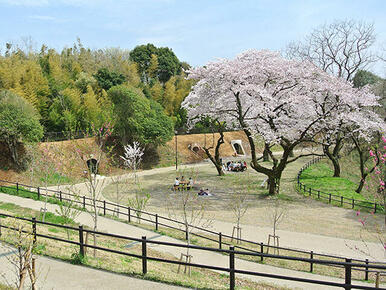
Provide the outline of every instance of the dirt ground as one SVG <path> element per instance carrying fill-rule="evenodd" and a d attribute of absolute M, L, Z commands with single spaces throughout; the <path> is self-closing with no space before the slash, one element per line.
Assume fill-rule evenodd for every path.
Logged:
<path fill-rule="evenodd" d="M 141 187 L 152 195 L 146 209 L 152 212 L 168 215 L 168 202 L 173 199 L 172 185 L 175 177 L 183 175 L 188 178 L 197 174 L 197 181 L 192 191 L 195 195 L 200 188 L 209 189 L 212 196 L 200 197 L 206 200 L 205 204 L 208 215 L 220 221 L 235 222 L 235 217 L 229 206 L 233 201 L 231 197 L 232 192 L 245 190 L 245 184 L 251 187 L 248 193 L 248 209 L 241 221 L 242 224 L 270 227 L 272 223 L 270 218 L 275 201 L 267 193 L 266 188 L 260 186 L 265 177 L 249 168 L 246 172 L 238 173 L 229 172 L 225 177 L 216 176 L 216 171 L 211 162 L 200 166 L 182 169 L 178 172 L 172 169 L 161 172 L 156 169 L 138 173 Z M 302 159 L 288 165 L 282 177 L 279 200 L 281 208 L 285 208 L 285 217 L 279 225 L 279 229 L 297 232 L 309 233 L 347 239 L 376 241 L 376 236 L 366 233 L 358 219 L 355 211 L 326 204 L 311 198 L 305 197 L 297 192 L 295 188 L 295 177 L 301 166 L 310 159 Z M 104 189 L 104 195 L 108 200 L 116 201 L 116 185 L 112 184 Z M 125 188 L 126 193 L 121 197 L 121 203 L 125 204 L 128 197 L 134 195 L 134 190 Z M 383 217 L 377 215 L 374 221 L 381 222 Z"/>

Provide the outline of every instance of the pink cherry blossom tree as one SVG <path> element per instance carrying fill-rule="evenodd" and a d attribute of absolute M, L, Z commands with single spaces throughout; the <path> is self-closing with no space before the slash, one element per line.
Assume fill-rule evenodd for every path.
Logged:
<path fill-rule="evenodd" d="M 188 71 L 188 77 L 198 81 L 182 104 L 187 110 L 190 124 L 194 123 L 197 117 L 205 115 L 224 121 L 228 124 L 234 124 L 244 131 L 250 143 L 252 159 L 251 166 L 254 170 L 267 176 L 269 184 L 269 194 L 279 193 L 281 175 L 287 164 L 296 160 L 301 157 L 316 153 L 302 154 L 291 158 L 291 152 L 297 145 L 314 139 L 328 127 L 336 128 L 340 119 L 350 117 L 354 121 L 363 122 L 358 115 L 356 119 L 354 114 L 364 108 L 377 105 L 377 97 L 365 89 L 356 89 L 347 81 L 330 75 L 309 62 L 283 59 L 278 53 L 265 50 L 261 51 L 251 50 L 238 55 L 235 59 L 222 59 Z M 257 157 L 255 149 L 255 136 L 262 137 L 267 146 L 272 162 L 272 166 L 263 166 Z M 281 156 L 274 155 L 269 148 L 275 144 L 282 148 Z"/>

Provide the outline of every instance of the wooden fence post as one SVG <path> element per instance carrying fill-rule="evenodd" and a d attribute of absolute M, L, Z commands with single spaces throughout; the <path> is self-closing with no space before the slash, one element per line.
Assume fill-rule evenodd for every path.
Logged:
<path fill-rule="evenodd" d="M 16 183 L 17 195 L 19 192 L 19 186 L 18 182 Z"/>
<path fill-rule="evenodd" d="M 343 207 L 343 196 L 341 196 L 341 207 Z"/>
<path fill-rule="evenodd" d="M 233 290 L 235 289 L 235 271 L 234 273 L 235 267 L 234 249 L 234 246 L 230 246 L 229 251 L 230 249 L 229 259 L 230 277 L 230 289 Z"/>
<path fill-rule="evenodd" d="M 310 272 L 313 272 L 313 261 L 312 261 L 310 263 Z M 312 260 L 313 259 L 313 251 L 311 251 L 310 254 L 310 259 Z"/>
<path fill-rule="evenodd" d="M 261 241 L 260 246 L 260 252 L 262 255 L 260 257 L 261 262 L 263 262 L 263 257 L 264 249 L 264 245 Z"/>
<path fill-rule="evenodd" d="M 318 199 L 320 199 L 320 191 L 318 189 L 317 193 L 318 191 Z"/>
<path fill-rule="evenodd" d="M 345 289 L 348 290 L 352 289 L 351 284 L 351 267 L 352 269 L 351 265 L 345 265 Z M 350 263 L 353 261 L 350 259 L 346 259 L 346 263 Z"/>
<path fill-rule="evenodd" d="M 355 205 L 355 199 L 352 199 L 352 209 L 354 209 Z"/>
<path fill-rule="evenodd" d="M 130 224 L 131 220 L 131 210 L 129 206 L 128 208 L 128 221 Z"/>
<path fill-rule="evenodd" d="M 331 192 L 329 195 L 329 203 L 331 203 Z"/>
<path fill-rule="evenodd" d="M 37 187 L 38 200 L 40 200 L 40 187 Z"/>
<path fill-rule="evenodd" d="M 106 202 L 107 201 L 103 200 L 103 211 L 104 217 L 106 214 Z"/>
<path fill-rule="evenodd" d="M 82 257 L 84 257 L 84 246 L 83 231 L 83 227 L 81 224 L 79 227 L 79 240 L 80 252 L 79 252 Z"/>
<path fill-rule="evenodd" d="M 87 208 L 86 207 L 85 195 L 84 197 L 83 195 L 83 209 Z"/>
<path fill-rule="evenodd" d="M 310 197 L 312 193 L 312 189 L 310 187 L 309 189 L 309 195 Z"/>
<path fill-rule="evenodd" d="M 63 192 L 59 191 L 60 202 L 62 202 L 62 193 Z"/>
<path fill-rule="evenodd" d="M 156 214 L 155 222 L 156 226 L 156 231 L 158 231 L 158 214 Z"/>
<path fill-rule="evenodd" d="M 374 213 L 376 213 L 377 209 L 377 203 L 374 203 Z"/>
<path fill-rule="evenodd" d="M 375 288 L 379 288 L 380 282 L 380 272 L 376 272 L 375 287 Z"/>
<path fill-rule="evenodd" d="M 368 265 L 369 261 L 368 263 L 368 259 L 365 260 L 366 265 L 365 270 L 365 281 L 368 281 L 368 275 L 369 271 L 367 270 L 369 270 Z"/>
<path fill-rule="evenodd" d="M 146 274 L 147 272 L 147 255 L 146 240 L 146 236 L 142 236 L 142 270 L 143 274 Z"/>
<path fill-rule="evenodd" d="M 33 244 L 36 244 L 37 239 L 36 230 L 37 230 L 36 223 L 36 219 L 34 216 L 32 219 L 32 226 L 33 240 Z"/>
<path fill-rule="evenodd" d="M 223 233 L 219 232 L 219 249 L 222 249 L 222 234 Z"/>

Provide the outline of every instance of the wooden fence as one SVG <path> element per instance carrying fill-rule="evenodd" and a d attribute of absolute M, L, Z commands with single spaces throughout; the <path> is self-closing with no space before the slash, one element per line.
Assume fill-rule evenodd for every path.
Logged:
<path fill-rule="evenodd" d="M 298 249 L 274 246 L 259 242 L 242 239 L 237 239 L 244 244 L 238 245 L 230 242 L 226 242 L 225 239 L 234 240 L 233 236 L 200 227 L 190 226 L 197 232 L 192 232 L 191 235 L 210 241 L 218 244 L 218 250 L 222 250 L 225 246 L 232 247 L 236 250 L 245 251 L 258 255 L 262 263 L 266 256 L 263 252 L 268 252 L 267 249 L 275 249 L 288 251 L 294 255 L 304 254 L 310 258 L 291 257 L 294 259 L 306 259 L 304 262 L 308 261 L 310 273 L 314 271 L 314 265 L 313 261 L 318 258 L 329 259 L 336 259 L 345 262 L 348 258 L 340 256 L 331 255 Z M 121 215 L 122 219 L 130 223 L 135 218 L 153 225 L 155 230 L 159 230 L 159 226 L 179 231 L 184 233 L 186 238 L 188 234 L 184 229 L 184 225 L 182 222 L 160 215 L 144 211 L 139 211 L 130 207 L 114 203 L 104 200 L 96 200 L 96 207 L 100 210 L 100 214 L 104 216 L 109 215 Z M 0 180 L 0 193 L 3 188 L 13 191 L 16 195 L 25 192 L 30 192 L 38 201 L 45 197 L 49 198 L 48 202 L 55 203 L 71 201 L 78 205 L 81 209 L 85 210 L 92 205 L 93 200 L 85 195 L 79 197 L 71 193 L 53 190 L 48 190 L 15 182 Z M 372 265 L 378 265 L 378 262 L 372 262 L 367 259 L 363 260 L 357 259 L 351 259 L 349 260 L 363 266 L 352 270 L 363 272 L 363 280 L 369 281 L 369 275 L 372 271 L 370 269 Z M 343 267 L 342 265 L 334 263 L 324 263 L 324 265 L 328 265 L 332 267 Z M 275 255 L 266 257 L 275 258 Z M 139 217 L 136 213 L 140 213 Z M 386 266 L 385 262 L 382 266 Z M 24 189 L 29 187 L 29 190 Z"/>
<path fill-rule="evenodd" d="M 107 252 L 119 255 L 134 257 L 142 260 L 142 273 L 146 275 L 148 267 L 148 261 L 156 261 L 165 263 L 181 265 L 225 272 L 229 274 L 229 289 L 235 289 L 236 274 L 243 274 L 253 276 L 267 277 L 269 278 L 294 281 L 322 285 L 340 287 L 346 289 L 381 289 L 378 288 L 353 284 L 352 278 L 352 272 L 353 268 L 362 268 L 373 269 L 378 272 L 386 270 L 386 266 L 377 264 L 367 265 L 353 262 L 351 259 L 345 259 L 344 262 L 320 260 L 312 258 L 299 258 L 261 253 L 252 253 L 249 251 L 239 251 L 235 250 L 234 246 L 230 246 L 229 249 L 220 249 L 191 245 L 149 240 L 144 236 L 140 238 L 113 234 L 86 229 L 80 226 L 78 228 L 51 223 L 39 221 L 34 218 L 31 219 L 18 217 L 6 214 L 0 213 L 0 236 L 1 234 L 1 228 L 5 228 L 17 231 L 18 229 L 1 223 L 1 218 L 12 218 L 31 223 L 31 231 L 27 231 L 23 230 L 23 232 L 33 235 L 34 242 L 39 238 L 45 238 L 54 240 L 60 242 L 78 245 L 80 255 L 84 256 L 85 248 L 89 248 Z M 312 264 L 334 265 L 345 268 L 345 278 L 343 283 L 304 278 L 253 271 L 238 269 L 235 264 L 235 258 L 242 256 L 253 256 L 305 262 Z M 166 246 L 177 248 L 188 248 L 201 251 L 221 253 L 229 256 L 229 262 L 228 267 L 194 263 L 149 256 L 147 249 L 149 244 Z M 135 254 L 93 245 L 85 243 L 83 236 L 87 232 L 95 235 L 133 241 L 141 244 L 142 255 Z M 37 229 L 37 224 L 47 225 L 53 227 L 63 228 L 69 230 L 78 231 L 79 237 L 78 241 L 70 240 L 52 235 L 40 234 Z"/>
<path fill-rule="evenodd" d="M 301 174 L 308 168 L 312 165 L 320 161 L 323 157 L 317 157 L 304 165 L 298 173 L 297 177 L 297 181 L 298 189 L 308 196 L 313 196 L 320 200 L 326 201 L 330 204 L 338 205 L 342 207 L 347 206 L 353 209 L 356 208 L 360 208 L 370 210 L 375 213 L 380 212 L 384 212 L 385 210 L 381 204 L 352 198 L 348 198 L 337 194 L 328 193 L 318 190 L 313 189 L 305 185 L 301 181 Z"/>

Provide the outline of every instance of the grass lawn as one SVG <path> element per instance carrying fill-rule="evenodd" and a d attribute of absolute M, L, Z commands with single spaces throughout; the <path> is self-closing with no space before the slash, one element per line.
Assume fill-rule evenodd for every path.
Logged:
<path fill-rule="evenodd" d="M 341 174 L 342 177 L 333 177 L 333 169 L 326 158 L 318 163 L 312 165 L 301 174 L 300 180 L 307 188 L 306 192 L 301 191 L 304 195 L 308 195 L 307 189 L 311 188 L 321 192 L 321 199 L 325 202 L 329 202 L 328 194 L 338 195 L 331 198 L 331 204 L 335 205 L 342 206 L 342 201 L 341 197 L 343 197 L 343 206 L 355 209 L 355 210 L 372 211 L 374 210 L 374 202 L 377 203 L 377 212 L 382 212 L 383 209 L 381 200 L 376 199 L 374 195 L 364 187 L 361 193 L 354 192 L 358 186 L 358 184 L 352 180 L 359 180 L 358 174 L 352 170 L 347 170 L 346 174 Z M 354 166 L 352 160 L 348 160 L 348 163 Z M 315 192 L 313 192 L 313 197 L 317 196 Z M 348 167 L 347 163 L 344 167 Z M 353 199 L 355 200 L 353 205 Z"/>
<path fill-rule="evenodd" d="M 347 198 L 353 198 L 359 200 L 367 200 L 363 195 L 355 192 L 355 191 L 358 186 L 355 182 L 343 177 L 333 177 L 333 171 L 329 165 L 327 160 L 323 160 L 311 166 L 303 172 L 300 179 L 303 184 L 316 190 L 319 190 L 326 193 L 330 193 L 346 197 Z"/>

